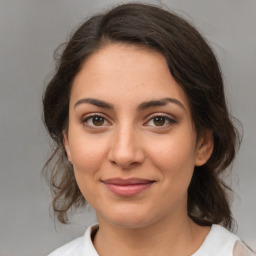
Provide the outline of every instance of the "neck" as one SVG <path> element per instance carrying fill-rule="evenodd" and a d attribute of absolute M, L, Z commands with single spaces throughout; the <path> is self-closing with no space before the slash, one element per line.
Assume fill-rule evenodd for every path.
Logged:
<path fill-rule="evenodd" d="M 179 256 L 191 255 L 200 247 L 209 231 L 210 227 L 202 227 L 197 225 L 186 215 L 182 217 L 178 216 L 175 218 L 162 220 L 146 227 L 134 228 L 120 227 L 104 221 L 99 218 L 99 229 L 94 240 L 94 245 L 100 256 L 119 256 L 121 251 L 123 256 L 145 256 L 143 255 L 151 256 L 155 255 L 168 256 L 181 255 Z"/>

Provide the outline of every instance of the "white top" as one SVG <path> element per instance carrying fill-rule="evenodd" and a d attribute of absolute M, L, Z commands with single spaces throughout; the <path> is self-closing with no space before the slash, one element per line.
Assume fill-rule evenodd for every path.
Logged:
<path fill-rule="evenodd" d="M 245 246 L 238 237 L 221 226 L 219 225 L 212 225 L 211 229 L 206 238 L 201 246 L 192 256 L 251 256 L 255 255 L 252 251 Z M 70 242 L 59 248 L 47 256 L 99 256 L 96 250 L 93 245 L 91 238 L 91 233 L 97 229 L 99 225 L 93 225 L 88 228 L 83 236 L 76 239 Z"/>

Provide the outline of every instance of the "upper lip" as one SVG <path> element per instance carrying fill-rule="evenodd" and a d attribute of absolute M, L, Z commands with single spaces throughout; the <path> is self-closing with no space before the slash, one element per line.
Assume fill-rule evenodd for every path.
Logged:
<path fill-rule="evenodd" d="M 101 180 L 102 182 L 106 184 L 121 185 L 128 185 L 143 184 L 147 184 L 155 182 L 154 180 L 145 179 L 137 178 L 131 178 L 127 179 L 119 178 L 111 178 L 109 179 Z"/>

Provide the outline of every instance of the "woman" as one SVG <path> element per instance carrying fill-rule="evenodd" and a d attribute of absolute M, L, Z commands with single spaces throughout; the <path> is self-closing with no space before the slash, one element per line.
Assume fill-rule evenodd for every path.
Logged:
<path fill-rule="evenodd" d="M 61 222 L 66 223 L 68 210 L 82 206 L 87 202 L 94 208 L 98 219 L 98 224 L 88 228 L 84 236 L 77 239 L 58 249 L 50 255 L 101 255 L 177 255 L 251 255 L 250 250 L 245 247 L 238 237 L 230 232 L 233 222 L 228 196 L 230 189 L 219 177 L 233 161 L 239 140 L 237 131 L 231 121 L 226 105 L 221 74 L 215 57 L 211 49 L 195 28 L 176 15 L 153 6 L 138 4 L 126 4 L 115 8 L 104 14 L 94 16 L 80 26 L 67 44 L 58 64 L 56 72 L 46 89 L 43 100 L 45 125 L 57 146 L 46 166 L 51 176 L 51 188 L 54 194 L 53 209 Z"/>

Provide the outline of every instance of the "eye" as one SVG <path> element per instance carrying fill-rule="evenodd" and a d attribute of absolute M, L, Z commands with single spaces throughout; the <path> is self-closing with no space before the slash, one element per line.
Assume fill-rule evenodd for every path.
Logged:
<path fill-rule="evenodd" d="M 88 117 L 85 117 L 82 121 L 83 124 L 90 127 L 97 127 L 108 126 L 110 124 L 103 116 L 97 115 L 92 115 Z"/>
<path fill-rule="evenodd" d="M 161 127 L 165 127 L 173 123 L 177 123 L 176 122 L 175 120 L 170 118 L 166 116 L 156 115 L 158 116 L 155 116 L 150 119 L 146 122 L 146 126 Z"/>

